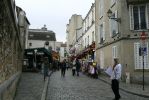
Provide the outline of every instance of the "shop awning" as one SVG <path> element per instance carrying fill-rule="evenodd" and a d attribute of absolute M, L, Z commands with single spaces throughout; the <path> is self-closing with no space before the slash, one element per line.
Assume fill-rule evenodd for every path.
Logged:
<path fill-rule="evenodd" d="M 28 54 L 31 54 L 34 55 L 35 54 L 35 50 L 38 55 L 38 52 L 42 52 L 44 54 L 43 56 L 45 56 L 48 57 L 49 60 L 49 62 L 52 62 L 52 54 L 51 51 L 45 48 L 29 48 L 29 49 L 26 49 L 24 50 L 24 55 L 26 55 L 27 56 Z M 36 50 L 37 50 L 37 51 Z"/>

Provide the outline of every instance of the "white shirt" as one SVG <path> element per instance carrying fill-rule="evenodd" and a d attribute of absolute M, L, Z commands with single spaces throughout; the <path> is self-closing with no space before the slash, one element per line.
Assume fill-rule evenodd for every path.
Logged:
<path fill-rule="evenodd" d="M 122 68 L 121 64 L 117 64 L 112 72 L 111 79 L 115 79 L 119 80 L 121 77 L 121 72 Z"/>

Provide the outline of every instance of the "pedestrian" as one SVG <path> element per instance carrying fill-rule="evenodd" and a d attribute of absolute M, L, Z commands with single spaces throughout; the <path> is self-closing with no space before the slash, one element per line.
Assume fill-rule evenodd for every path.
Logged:
<path fill-rule="evenodd" d="M 65 77 L 66 65 L 66 60 L 65 58 L 61 64 L 61 76 Z"/>
<path fill-rule="evenodd" d="M 98 77 L 98 72 L 96 62 L 93 62 L 94 71 L 93 78 L 97 79 Z"/>
<path fill-rule="evenodd" d="M 46 57 L 44 57 L 43 61 L 42 66 L 44 73 L 44 82 L 47 76 L 48 76 L 49 66 L 48 58 Z"/>
<path fill-rule="evenodd" d="M 77 58 L 76 60 L 76 68 L 77 76 L 79 76 L 79 72 L 81 67 L 81 64 Z"/>
<path fill-rule="evenodd" d="M 119 93 L 119 81 L 121 77 L 121 73 L 122 67 L 117 58 L 115 58 L 114 61 L 114 63 L 111 77 L 112 81 L 111 87 L 112 87 L 113 92 L 115 96 L 116 97 L 112 100 L 119 100 L 121 97 Z"/>
<path fill-rule="evenodd" d="M 76 67 L 76 61 L 74 59 L 72 69 L 72 75 L 74 76 L 75 75 Z"/>

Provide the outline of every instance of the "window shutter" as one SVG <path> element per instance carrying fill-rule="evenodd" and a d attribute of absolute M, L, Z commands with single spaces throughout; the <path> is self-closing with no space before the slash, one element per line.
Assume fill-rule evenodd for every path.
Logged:
<path fill-rule="evenodd" d="M 134 43 L 134 59 L 135 65 L 135 69 L 139 69 L 139 52 L 140 44 L 138 43 Z"/>
<path fill-rule="evenodd" d="M 98 27 L 98 43 L 100 43 L 100 24 Z"/>
<path fill-rule="evenodd" d="M 118 32 L 118 23 L 119 22 L 115 21 L 115 25 L 116 35 Z M 115 14 L 115 18 L 118 18 L 118 11 L 116 9 Z"/>
<path fill-rule="evenodd" d="M 142 69 L 143 67 L 143 57 L 138 55 L 140 54 L 139 53 L 140 43 L 134 43 L 134 59 L 135 65 L 135 69 Z M 144 57 L 144 68 L 147 69 L 148 65 L 148 54 L 145 56 Z M 148 47 L 146 48 L 148 49 Z M 146 51 L 148 52 L 148 50 Z"/>
<path fill-rule="evenodd" d="M 105 22 L 103 22 L 103 40 L 105 40 Z"/>
<path fill-rule="evenodd" d="M 110 18 L 109 20 L 109 32 L 111 38 L 112 36 L 112 23 Z"/>
<path fill-rule="evenodd" d="M 100 52 L 100 65 L 103 70 L 104 67 L 104 54 L 102 49 Z"/>
<path fill-rule="evenodd" d="M 149 2 L 146 7 L 146 13 L 147 25 L 147 29 L 149 29 Z"/>
<path fill-rule="evenodd" d="M 118 50 L 117 46 L 113 46 L 112 49 L 112 57 L 114 58 L 118 58 Z"/>
<path fill-rule="evenodd" d="M 130 30 L 134 30 L 134 24 L 133 11 L 133 5 L 129 5 L 129 10 L 130 22 Z"/>
<path fill-rule="evenodd" d="M 147 51 L 146 50 L 146 55 L 144 57 L 144 67 L 145 69 L 149 69 L 149 60 L 148 56 L 149 58 L 148 54 L 149 50 L 148 49 L 148 43 L 146 43 Z"/>
<path fill-rule="evenodd" d="M 118 46 L 115 46 L 115 58 L 118 58 Z"/>

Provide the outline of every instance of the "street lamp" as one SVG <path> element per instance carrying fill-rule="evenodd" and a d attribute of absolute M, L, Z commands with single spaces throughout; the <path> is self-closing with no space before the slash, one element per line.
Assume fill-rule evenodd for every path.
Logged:
<path fill-rule="evenodd" d="M 34 66 L 36 69 L 36 57 L 37 49 L 35 49 L 34 51 L 35 53 L 35 57 Z"/>
<path fill-rule="evenodd" d="M 121 22 L 121 19 L 119 18 L 112 17 L 113 13 L 110 9 L 109 9 L 107 13 L 109 19 L 112 19 L 118 22 Z"/>

